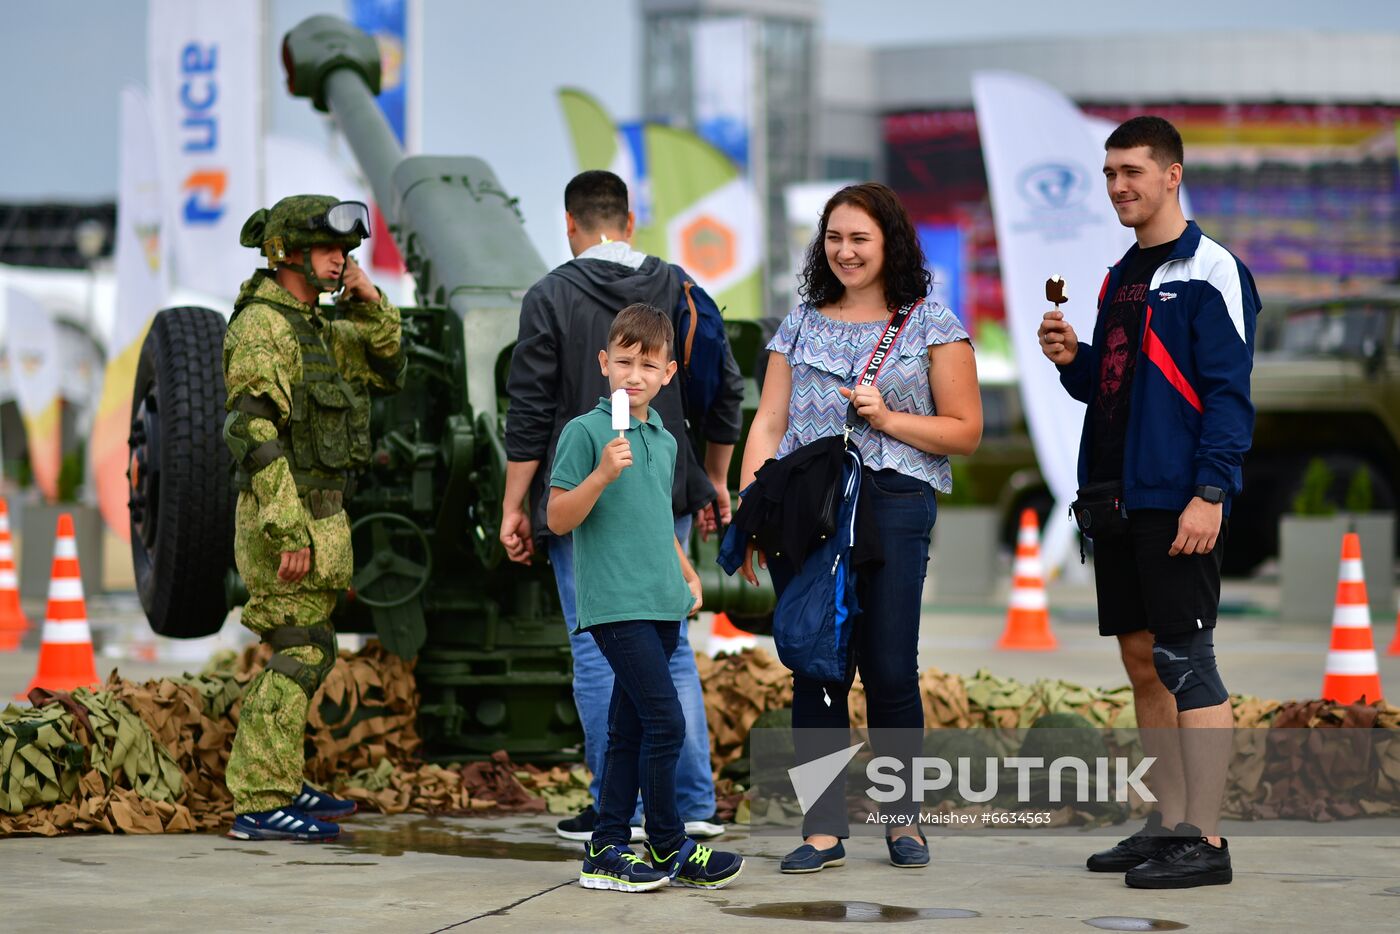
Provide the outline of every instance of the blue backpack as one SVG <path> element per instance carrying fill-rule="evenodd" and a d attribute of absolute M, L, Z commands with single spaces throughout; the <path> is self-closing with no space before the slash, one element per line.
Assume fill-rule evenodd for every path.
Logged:
<path fill-rule="evenodd" d="M 774 611 L 773 636 L 780 661 L 796 674 L 816 681 L 843 683 L 846 677 L 851 631 L 860 610 L 856 592 L 856 574 L 850 563 L 855 534 L 857 505 L 862 470 L 859 455 L 853 450 L 847 449 L 836 531 L 805 556 L 801 569 L 785 589 Z"/>
<path fill-rule="evenodd" d="M 690 278 L 682 267 L 671 263 L 672 270 L 682 288 L 682 297 L 675 311 L 680 383 L 687 422 L 697 434 L 722 389 L 728 345 L 721 310 L 711 296 Z"/>

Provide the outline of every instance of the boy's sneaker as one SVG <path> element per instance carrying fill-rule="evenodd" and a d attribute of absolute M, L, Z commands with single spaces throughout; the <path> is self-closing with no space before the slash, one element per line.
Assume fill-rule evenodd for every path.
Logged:
<path fill-rule="evenodd" d="M 301 792 L 290 806 L 314 818 L 325 820 L 335 820 L 352 815 L 357 811 L 357 804 L 353 801 L 337 798 L 323 791 L 316 789 L 304 782 Z"/>
<path fill-rule="evenodd" d="M 590 841 L 585 847 L 585 856 L 579 880 L 580 886 L 584 888 L 628 892 L 641 892 L 653 890 L 668 885 L 671 877 L 665 872 L 650 866 L 626 847 L 621 848 L 610 844 L 596 851 Z"/>
<path fill-rule="evenodd" d="M 1127 871 L 1125 881 L 1129 887 L 1155 889 L 1171 889 L 1226 884 L 1232 882 L 1232 868 L 1227 841 L 1221 837 L 1221 846 L 1217 848 L 1207 843 L 1199 828 L 1183 822 L 1177 825 L 1171 845 L 1160 851 L 1154 857 Z"/>
<path fill-rule="evenodd" d="M 239 815 L 226 836 L 241 840 L 280 840 L 326 841 L 334 840 L 341 830 L 337 824 L 310 815 L 291 806 L 272 810 Z"/>
<path fill-rule="evenodd" d="M 708 839 L 724 834 L 726 829 L 724 824 L 715 813 L 705 819 L 684 821 L 684 828 L 687 836 L 694 838 Z"/>
<path fill-rule="evenodd" d="M 648 844 L 652 864 L 656 869 L 665 871 L 669 875 L 671 884 L 706 889 L 716 889 L 725 887 L 736 879 L 742 871 L 743 858 L 736 853 L 716 851 L 687 838 L 676 851 L 663 856 Z"/>
<path fill-rule="evenodd" d="M 590 804 L 573 817 L 560 820 L 556 826 L 556 834 L 564 839 L 585 842 L 590 841 L 597 823 L 598 815 L 595 807 Z M 637 824 L 630 827 L 631 833 L 630 839 L 633 843 L 646 841 L 647 837 L 643 828 Z"/>

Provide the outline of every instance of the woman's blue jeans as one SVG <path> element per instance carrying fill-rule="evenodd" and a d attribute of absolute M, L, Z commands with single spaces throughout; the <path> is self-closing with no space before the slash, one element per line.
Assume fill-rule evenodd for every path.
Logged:
<path fill-rule="evenodd" d="M 608 744 L 602 768 L 598 804 L 599 818 L 591 840 L 594 849 L 611 844 L 626 848 L 630 839 L 630 821 L 639 787 L 645 812 L 648 837 L 655 852 L 670 853 L 679 847 L 685 833 L 676 802 L 676 767 L 686 735 L 686 722 L 668 664 L 678 642 L 680 625 L 679 621 L 627 621 L 595 625 L 587 630 L 613 670 L 614 680 L 608 715 Z"/>
<path fill-rule="evenodd" d="M 862 608 L 851 637 L 851 659 L 845 683 L 825 682 L 794 676 L 792 719 L 797 763 L 805 763 L 848 746 L 850 721 L 847 700 L 855 670 L 859 670 L 865 691 L 871 742 L 877 755 L 894 756 L 906 764 L 902 772 L 910 789 L 909 762 L 919 754 L 924 717 L 918 675 L 918 643 L 923 587 L 926 575 L 931 534 L 936 518 L 935 490 L 926 482 L 888 469 L 874 471 L 866 470 L 862 480 L 871 494 L 869 501 L 881 539 L 884 563 L 876 569 L 859 568 L 856 591 Z M 804 817 L 803 835 L 828 834 L 843 838 L 849 836 L 844 777 L 826 790 Z M 882 814 L 897 823 L 913 823 L 919 809 L 908 795 L 905 800 L 883 805 Z M 792 578 L 792 570 L 782 562 L 770 559 L 769 566 L 778 594 Z"/>

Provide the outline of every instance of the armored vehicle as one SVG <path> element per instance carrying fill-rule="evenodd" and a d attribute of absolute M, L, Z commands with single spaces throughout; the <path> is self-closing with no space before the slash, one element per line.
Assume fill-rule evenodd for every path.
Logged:
<path fill-rule="evenodd" d="M 1229 545 L 1225 550 L 1227 570 L 1247 571 L 1278 551 L 1278 516 L 1290 510 L 1309 460 L 1321 457 L 1332 471 L 1334 485 L 1330 498 L 1339 505 L 1355 473 L 1364 468 L 1370 472 L 1375 510 L 1395 510 L 1400 481 L 1400 291 L 1396 292 L 1297 302 L 1261 316 L 1252 381 L 1252 396 L 1256 411 L 1253 446 L 1245 461 L 1245 491 L 1232 511 Z"/>
<path fill-rule="evenodd" d="M 407 388 L 375 401 L 371 421 L 373 455 L 348 503 L 356 564 L 352 582 L 332 617 L 338 631 L 375 633 L 388 650 L 416 661 L 421 700 L 419 729 L 429 757 L 458 760 L 504 749 L 521 760 L 548 761 L 583 738 L 571 696 L 571 659 L 552 574 L 541 557 L 528 567 L 508 562 L 497 538 L 505 473 L 505 384 L 523 293 L 548 270 L 526 235 L 515 201 L 484 162 L 471 157 L 405 156 L 374 100 L 380 84 L 380 58 L 374 40 L 338 18 L 317 15 L 287 34 L 281 50 L 291 93 L 334 115 L 368 181 L 415 282 L 420 307 L 402 309 Z M 185 639 L 217 632 L 231 608 L 247 597 L 232 562 L 233 489 L 221 431 L 225 393 L 221 373 L 222 315 L 206 309 L 180 307 L 158 313 L 142 350 L 133 397 L 129 480 L 132 548 L 141 601 L 155 632 Z M 741 588 L 720 574 L 712 559 L 697 555 L 707 609 L 727 610 L 739 624 L 771 614 L 772 592 Z M 744 321 L 726 323 L 736 343 L 755 342 Z"/>

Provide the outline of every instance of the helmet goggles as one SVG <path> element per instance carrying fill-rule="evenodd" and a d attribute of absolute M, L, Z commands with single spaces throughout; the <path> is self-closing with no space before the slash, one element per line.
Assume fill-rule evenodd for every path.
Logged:
<path fill-rule="evenodd" d="M 364 203 L 356 201 L 342 201 L 333 205 L 320 215 L 314 216 L 306 222 L 309 230 L 327 230 L 339 236 L 357 236 L 367 239 L 371 234 L 369 210 Z"/>

